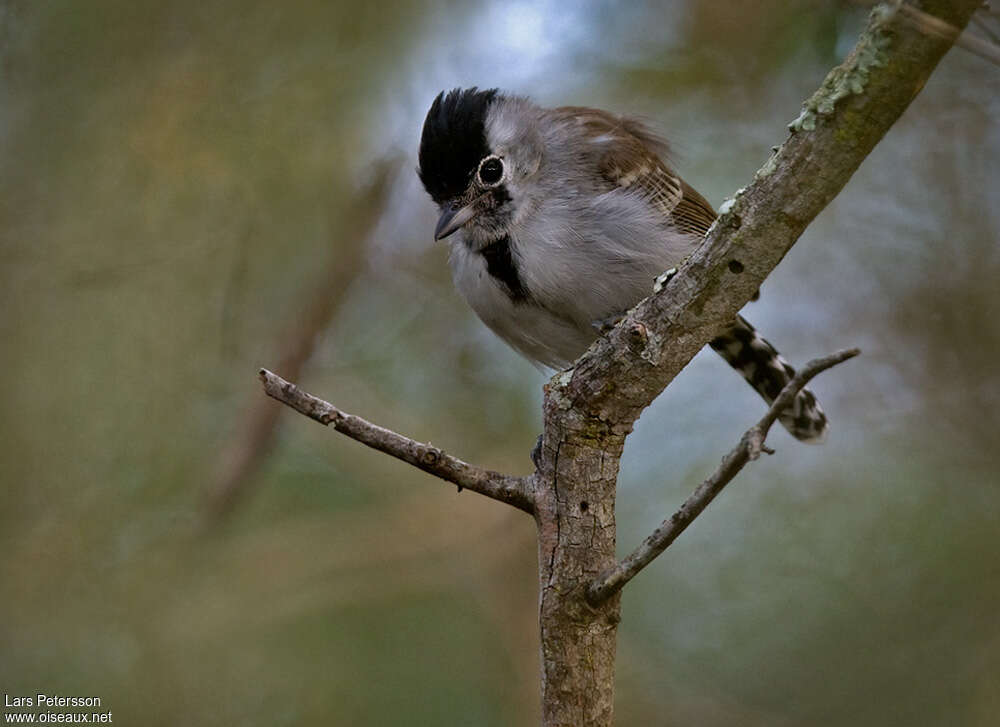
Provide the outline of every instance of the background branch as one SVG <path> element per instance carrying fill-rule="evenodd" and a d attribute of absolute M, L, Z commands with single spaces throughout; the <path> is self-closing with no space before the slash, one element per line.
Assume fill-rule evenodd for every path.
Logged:
<path fill-rule="evenodd" d="M 357 275 L 367 246 L 356 243 L 336 246 L 336 254 L 331 254 L 318 284 L 311 290 L 300 311 L 286 326 L 286 335 L 279 348 L 278 368 L 288 376 L 297 379 L 314 352 L 316 344 L 345 299 L 350 283 Z M 247 412 L 239 417 L 240 429 L 219 455 L 207 493 L 206 518 L 210 524 L 229 514 L 247 491 L 252 476 L 271 449 L 282 408 L 258 396 Z M 390 180 L 401 164 L 398 159 L 381 162 L 372 182 L 359 196 L 354 205 L 358 219 L 350 225 L 357 239 L 363 240 L 369 236 L 383 213 L 391 185 Z"/>
<path fill-rule="evenodd" d="M 530 477 L 516 477 L 476 467 L 447 454 L 442 450 L 430 444 L 421 443 L 340 410 L 331 404 L 299 389 L 296 385 L 265 369 L 261 369 L 259 375 L 267 394 L 323 425 L 331 425 L 338 431 L 366 445 L 410 464 L 422 470 L 459 486 L 513 506 L 531 514 L 534 507 Z"/>
<path fill-rule="evenodd" d="M 991 30 L 974 15 L 973 20 L 989 38 L 985 38 L 965 32 L 951 24 L 904 2 L 898 2 L 895 7 L 907 20 L 913 27 L 923 32 L 946 39 L 990 62 L 1000 65 L 1000 48 L 997 44 Z"/>
<path fill-rule="evenodd" d="M 986 23 L 985 17 L 996 17 L 996 12 L 991 12 L 987 3 L 982 3 L 977 13 L 971 17 L 970 25 L 975 25 L 986 37 L 974 35 L 967 28 L 963 29 L 945 21 L 939 17 L 926 12 L 904 0 L 893 0 L 885 5 L 887 12 L 900 14 L 908 24 L 920 32 L 937 35 L 978 56 L 1000 66 L 1000 37 Z M 871 8 L 880 4 L 867 0 L 854 0 L 854 4 Z"/>
<path fill-rule="evenodd" d="M 670 545 L 740 471 L 750 461 L 757 459 L 762 450 L 772 454 L 763 444 L 771 427 L 783 410 L 792 403 L 796 395 L 814 376 L 831 367 L 858 355 L 860 351 L 856 347 L 808 362 L 782 390 L 762 419 L 744 433 L 740 441 L 724 458 L 714 473 L 702 483 L 673 515 L 667 519 L 628 556 L 590 585 L 587 591 L 588 602 L 598 604 L 617 592 Z"/>

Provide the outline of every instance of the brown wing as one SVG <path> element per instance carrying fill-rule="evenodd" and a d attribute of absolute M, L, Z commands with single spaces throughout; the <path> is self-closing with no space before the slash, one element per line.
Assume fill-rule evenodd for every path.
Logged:
<path fill-rule="evenodd" d="M 681 179 L 682 197 L 671 213 L 671 218 L 675 226 L 681 231 L 703 236 L 714 222 L 717 216 L 710 203 L 701 195 Z"/>
<path fill-rule="evenodd" d="M 660 211 L 673 227 L 682 232 L 703 236 L 717 217 L 709 202 L 669 168 L 663 158 L 669 154 L 666 142 L 653 133 L 642 123 L 634 119 L 617 116 L 601 110 L 582 107 L 563 107 L 552 110 L 558 117 L 579 127 L 582 136 L 601 150 L 598 155 L 598 166 L 600 173 L 610 186 L 637 191 Z"/>

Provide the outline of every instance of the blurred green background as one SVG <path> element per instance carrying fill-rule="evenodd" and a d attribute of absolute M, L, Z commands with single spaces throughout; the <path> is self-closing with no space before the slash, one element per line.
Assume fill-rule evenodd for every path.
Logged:
<path fill-rule="evenodd" d="M 809 1 L 630 3 L 425 2 L 9 0 L 0 4 L 0 324 L 2 435 L 0 439 L 0 691 L 101 697 L 117 725 L 525 725 L 538 721 L 535 543 L 531 518 L 437 481 L 264 401 L 255 373 L 267 365 L 341 407 L 494 469 L 527 473 L 545 377 L 491 336 L 451 288 L 443 248 L 430 240 L 436 214 L 413 173 L 422 114 L 437 91 L 459 85 L 501 86 L 552 104 L 590 104 L 643 115 L 673 140 L 678 169 L 716 205 L 753 176 L 807 96 L 854 42 L 866 11 L 850 3 Z M 856 344 L 865 355 L 820 377 L 815 386 L 834 427 L 824 447 L 805 447 L 775 429 L 776 455 L 751 466 L 682 538 L 625 591 L 616 706 L 621 725 L 996 725 L 1000 709 L 1000 294 L 1000 69 L 957 48 L 948 55 L 916 102 L 779 267 L 746 313 L 794 363 Z M 763 409 L 753 392 L 711 353 L 700 355 L 642 418 L 625 451 L 619 495 L 619 549 L 625 554 L 686 496 Z"/>

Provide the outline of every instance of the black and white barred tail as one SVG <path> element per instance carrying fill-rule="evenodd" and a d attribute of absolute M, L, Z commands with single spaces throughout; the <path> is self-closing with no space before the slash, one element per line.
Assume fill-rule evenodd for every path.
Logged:
<path fill-rule="evenodd" d="M 758 335 L 755 329 L 743 317 L 738 317 L 736 323 L 729 329 L 710 343 L 711 347 L 723 357 L 732 367 L 739 371 L 768 404 L 772 403 L 783 388 L 795 374 L 794 370 L 778 353 L 770 343 Z M 814 394 L 807 389 L 802 389 L 791 404 L 779 417 L 780 423 L 795 437 L 803 442 L 820 443 L 825 438 L 828 427 L 827 419 Z"/>

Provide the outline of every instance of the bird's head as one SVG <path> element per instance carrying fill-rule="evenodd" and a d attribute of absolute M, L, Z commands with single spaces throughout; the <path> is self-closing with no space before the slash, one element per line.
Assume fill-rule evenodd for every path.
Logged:
<path fill-rule="evenodd" d="M 541 158 L 534 108 L 527 100 L 501 94 L 497 89 L 481 90 L 474 88 L 440 93 L 434 100 L 425 118 L 420 145 L 418 174 L 425 188 L 441 211 L 434 235 L 438 241 L 464 228 L 466 242 L 476 247 L 506 235 L 512 220 L 527 201 L 524 191 L 525 181 L 538 170 Z"/>

